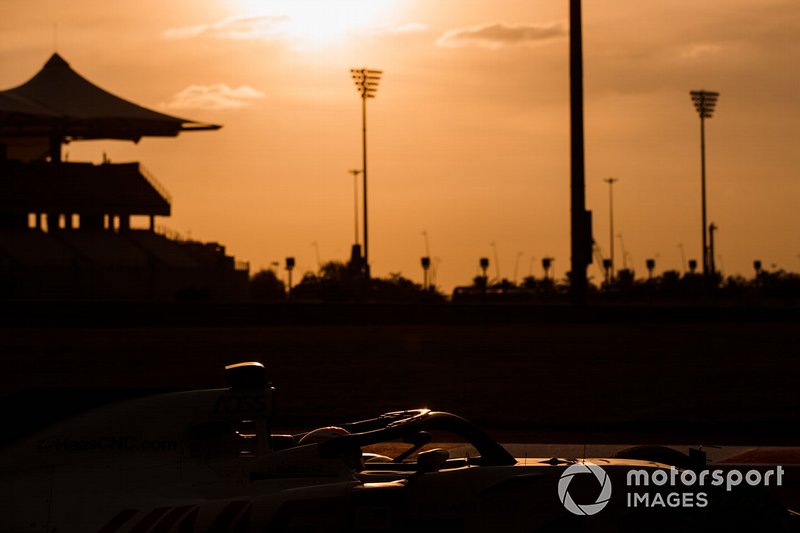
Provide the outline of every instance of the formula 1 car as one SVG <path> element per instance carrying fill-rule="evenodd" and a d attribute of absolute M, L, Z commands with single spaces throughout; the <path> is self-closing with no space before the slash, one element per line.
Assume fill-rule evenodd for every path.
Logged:
<path fill-rule="evenodd" d="M 261 363 L 242 363 L 226 367 L 230 388 L 156 395 L 102 408 L 62 422 L 4 450 L 0 462 L 0 533 L 115 533 L 391 531 L 710 531 L 790 531 L 796 517 L 769 491 L 785 473 L 771 471 L 765 466 L 753 470 L 761 482 L 774 473 L 772 487 L 730 486 L 730 469 L 719 474 L 724 483 L 696 483 L 705 465 L 685 465 L 682 469 L 630 453 L 625 458 L 516 458 L 482 430 L 457 415 L 421 409 L 388 413 L 371 419 L 294 434 L 272 434 L 272 390 Z M 692 486 L 674 484 L 688 473 L 695 474 Z"/>

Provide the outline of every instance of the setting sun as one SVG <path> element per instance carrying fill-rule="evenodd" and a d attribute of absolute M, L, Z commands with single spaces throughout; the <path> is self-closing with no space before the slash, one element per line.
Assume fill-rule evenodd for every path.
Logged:
<path fill-rule="evenodd" d="M 340 0 L 321 2 L 317 0 L 284 0 L 265 2 L 258 0 L 239 0 L 234 3 L 233 17 L 241 17 L 252 20 L 262 19 L 270 25 L 263 28 L 265 35 L 281 36 L 292 40 L 294 44 L 301 47 L 328 44 L 339 42 L 359 32 L 389 25 L 395 10 L 396 0 Z"/>

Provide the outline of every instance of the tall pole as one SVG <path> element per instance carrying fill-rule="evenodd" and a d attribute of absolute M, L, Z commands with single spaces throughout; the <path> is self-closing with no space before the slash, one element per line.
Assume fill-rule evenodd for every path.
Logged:
<path fill-rule="evenodd" d="M 589 234 L 588 217 L 585 208 L 585 182 L 583 104 L 583 80 L 581 4 L 580 0 L 570 0 L 570 95 L 571 117 L 571 258 L 570 295 L 573 303 L 585 303 L 587 287 L 587 262 L 586 251 L 591 244 L 586 242 Z"/>
<path fill-rule="evenodd" d="M 709 241 L 709 271 L 712 276 L 716 274 L 715 259 L 714 233 L 718 229 L 716 225 L 712 222 L 708 227 Z"/>
<path fill-rule="evenodd" d="M 613 184 L 619 179 L 610 177 L 604 180 L 605 182 L 609 184 L 609 206 L 610 228 L 610 276 L 612 280 L 614 277 L 614 234 L 613 211 Z"/>
<path fill-rule="evenodd" d="M 366 96 L 362 96 L 362 160 L 363 194 L 363 233 L 364 273 L 366 278 L 370 279 L 370 268 L 368 258 L 368 233 L 367 184 L 367 151 L 366 118 Z"/>
<path fill-rule="evenodd" d="M 516 285 L 517 281 L 518 271 L 519 261 L 520 257 L 524 254 L 522 253 L 524 252 L 518 251 L 515 263 L 513 283 Z"/>
<path fill-rule="evenodd" d="M 706 118 L 711 118 L 719 95 L 717 92 L 702 90 L 692 90 L 690 94 L 700 118 L 701 154 L 701 210 L 702 214 L 701 218 L 702 230 L 702 259 L 703 275 L 707 277 L 709 274 L 709 250 L 707 240 L 706 207 L 706 169 L 705 146 L 705 130 L 704 123 Z"/>
<path fill-rule="evenodd" d="M 382 71 L 363 68 L 361 69 L 351 69 L 351 75 L 359 92 L 362 99 L 362 158 L 363 186 L 363 243 L 364 253 L 363 257 L 364 265 L 364 275 L 368 280 L 370 277 L 370 269 L 368 257 L 368 241 L 367 178 L 367 141 L 366 110 L 366 102 L 368 98 L 374 98 L 382 72 Z"/>
<path fill-rule="evenodd" d="M 432 284 L 431 277 L 430 266 L 431 268 L 431 258 L 430 253 L 429 240 L 427 230 L 422 231 L 425 243 L 425 256 L 421 259 L 424 272 L 424 281 L 423 288 L 426 290 L 430 289 Z"/>
<path fill-rule="evenodd" d="M 625 249 L 623 237 L 621 233 L 616 236 L 620 239 L 620 246 L 622 251 L 623 257 L 623 269 L 627 270 L 627 253 Z"/>
<path fill-rule="evenodd" d="M 287 297 L 291 297 L 292 287 L 292 272 L 295 266 L 295 257 L 287 257 L 285 260 L 285 267 L 287 271 L 288 275 L 288 284 Z"/>
<path fill-rule="evenodd" d="M 363 171 L 356 169 L 347 171 L 353 175 L 354 191 L 354 244 L 357 245 L 359 244 L 358 228 L 358 204 L 357 181 L 357 176 Z"/>
<path fill-rule="evenodd" d="M 701 181 L 702 227 L 702 267 L 704 276 L 708 276 L 708 253 L 706 224 L 707 216 L 706 191 L 706 175 L 705 152 L 705 132 L 704 125 L 705 117 L 702 113 L 700 117 L 701 143 Z"/>

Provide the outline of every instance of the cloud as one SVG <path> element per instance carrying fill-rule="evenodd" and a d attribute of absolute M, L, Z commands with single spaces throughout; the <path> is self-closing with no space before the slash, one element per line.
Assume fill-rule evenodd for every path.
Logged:
<path fill-rule="evenodd" d="M 213 110 L 238 109 L 252 105 L 253 101 L 263 97 L 263 93 L 248 86 L 241 86 L 237 88 L 232 88 L 225 84 L 214 84 L 206 86 L 192 85 L 175 94 L 170 101 L 163 104 L 164 107 L 171 109 L 206 109 Z"/>
<path fill-rule="evenodd" d="M 258 39 L 277 34 L 279 30 L 280 25 L 288 20 L 288 16 L 260 16 L 256 17 L 248 17 L 230 18 L 212 23 L 167 29 L 162 36 L 169 39 L 183 39 L 199 37 L 209 37 L 221 39 L 242 40 Z"/>
<path fill-rule="evenodd" d="M 719 44 L 713 44 L 706 43 L 702 44 L 699 44 L 682 47 L 679 54 L 682 59 L 692 60 L 702 58 L 706 56 L 712 56 L 720 54 L 723 50 L 723 46 Z"/>
<path fill-rule="evenodd" d="M 556 23 L 545 25 L 511 25 L 499 23 L 494 23 L 480 26 L 450 30 L 441 36 L 437 41 L 438 45 L 448 47 L 457 47 L 475 45 L 495 49 L 505 46 L 536 43 L 564 36 L 567 32 L 562 24 Z"/>

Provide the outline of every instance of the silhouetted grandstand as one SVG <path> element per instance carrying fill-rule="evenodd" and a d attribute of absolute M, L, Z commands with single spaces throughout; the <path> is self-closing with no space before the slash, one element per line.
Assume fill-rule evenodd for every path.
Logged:
<path fill-rule="evenodd" d="M 80 76 L 55 53 L 38 74 L 21 86 L 0 93 L 0 298 L 21 299 L 83 299 L 148 300 L 192 299 L 236 300 L 247 296 L 248 267 L 225 254 L 223 245 L 170 238 L 157 232 L 156 217 L 171 215 L 171 197 L 140 163 L 100 164 L 61 161 L 62 144 L 78 140 L 99 139 L 138 140 L 144 136 L 175 136 L 186 130 L 215 130 L 221 126 L 203 124 L 149 110 L 108 93 Z M 131 217 L 145 217 L 148 229 L 132 229 Z"/>

